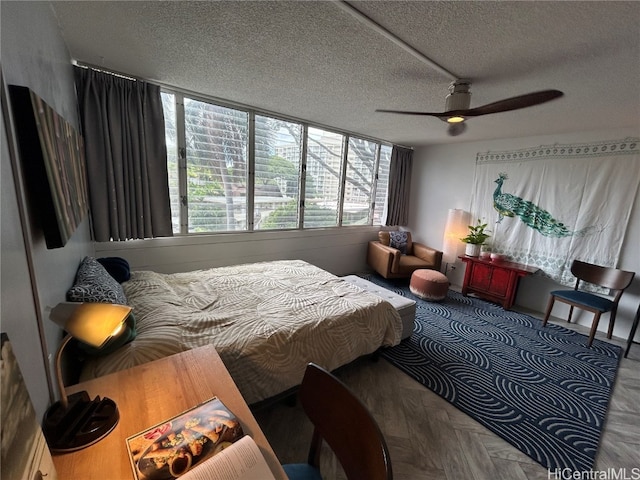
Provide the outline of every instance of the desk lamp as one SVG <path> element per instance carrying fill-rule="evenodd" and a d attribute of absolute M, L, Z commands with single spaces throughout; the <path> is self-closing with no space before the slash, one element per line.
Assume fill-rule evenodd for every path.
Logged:
<path fill-rule="evenodd" d="M 52 452 L 68 452 L 84 448 L 100 440 L 114 429 L 119 419 L 119 412 L 114 401 L 105 397 L 101 399 L 97 395 L 92 401 L 86 391 L 78 392 L 67 397 L 63 381 L 61 366 L 62 352 L 71 339 L 75 338 L 87 344 L 97 348 L 104 346 L 109 340 L 122 332 L 131 307 L 117 304 L 96 303 L 63 302 L 52 309 L 50 315 L 51 320 L 63 327 L 67 334 L 58 348 L 55 359 L 56 378 L 59 390 L 60 400 L 51 405 L 44 415 L 43 431 Z"/>

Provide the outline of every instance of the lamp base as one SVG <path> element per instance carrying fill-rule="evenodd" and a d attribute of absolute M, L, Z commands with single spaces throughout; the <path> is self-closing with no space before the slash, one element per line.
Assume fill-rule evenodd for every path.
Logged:
<path fill-rule="evenodd" d="M 99 441 L 114 429 L 119 420 L 119 412 L 114 401 L 106 397 L 101 399 L 97 396 L 91 401 L 87 392 L 83 391 L 69 396 L 66 410 L 60 401 L 54 403 L 45 413 L 43 421 L 43 431 L 49 447 L 52 452 L 69 452 L 82 449 Z"/>

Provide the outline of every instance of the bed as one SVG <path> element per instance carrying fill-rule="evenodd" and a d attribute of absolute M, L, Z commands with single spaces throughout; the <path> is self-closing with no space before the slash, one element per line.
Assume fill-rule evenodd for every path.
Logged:
<path fill-rule="evenodd" d="M 391 304 L 326 271 L 300 260 L 255 263 L 172 274 L 165 274 L 149 271 L 134 271 L 122 286 L 128 304 L 132 306 L 136 322 L 136 338 L 108 355 L 91 357 L 82 368 L 81 380 L 97 377 L 185 350 L 208 344 L 214 345 L 248 404 L 254 404 L 272 398 L 300 384 L 307 363 L 312 361 L 332 370 L 383 347 L 397 345 L 401 339 L 402 325 L 399 315 Z"/>

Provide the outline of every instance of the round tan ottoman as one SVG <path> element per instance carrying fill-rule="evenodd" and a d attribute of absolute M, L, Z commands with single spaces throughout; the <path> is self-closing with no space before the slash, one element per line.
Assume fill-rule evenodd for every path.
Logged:
<path fill-rule="evenodd" d="M 415 295 L 425 300 L 432 301 L 441 301 L 446 297 L 449 286 L 449 282 L 447 277 L 439 271 L 427 269 L 420 269 L 413 272 L 410 282 L 410 291 Z"/>

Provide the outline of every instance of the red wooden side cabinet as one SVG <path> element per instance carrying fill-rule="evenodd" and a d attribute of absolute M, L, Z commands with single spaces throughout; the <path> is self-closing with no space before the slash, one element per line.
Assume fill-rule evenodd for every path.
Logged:
<path fill-rule="evenodd" d="M 465 263 L 466 267 L 462 290 L 462 294 L 475 293 L 480 297 L 501 304 L 504 309 L 510 309 L 514 303 L 520 277 L 529 275 L 537 271 L 537 267 L 504 261 L 493 261 L 479 257 L 462 256 L 458 257 Z"/>

